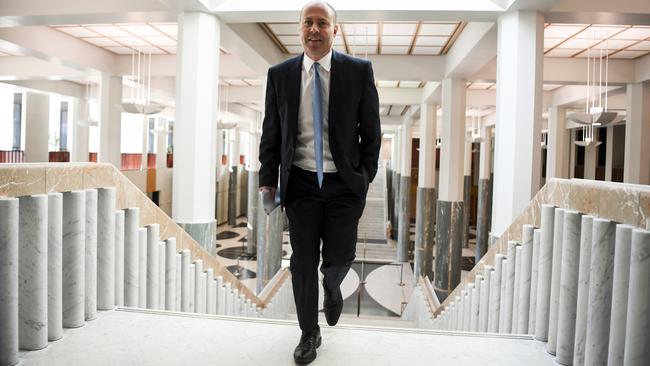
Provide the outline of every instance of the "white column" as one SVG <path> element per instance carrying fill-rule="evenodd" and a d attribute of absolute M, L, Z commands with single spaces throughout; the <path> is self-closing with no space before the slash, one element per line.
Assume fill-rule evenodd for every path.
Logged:
<path fill-rule="evenodd" d="M 174 142 L 175 166 L 173 170 L 173 193 L 172 216 L 177 222 L 185 224 L 184 228 L 207 249 L 211 248 L 215 232 L 215 196 L 217 157 L 216 121 L 217 117 L 219 56 L 220 36 L 220 21 L 213 15 L 205 13 L 189 13 L 179 14 L 179 29 L 177 62 L 176 103 Z"/>
<path fill-rule="evenodd" d="M 401 127 L 400 156 L 400 172 L 401 176 L 399 185 L 398 200 L 399 213 L 397 251 L 397 262 L 407 262 L 410 242 L 410 208 L 411 204 L 410 199 L 411 172 L 412 156 L 412 137 L 410 120 Z"/>
<path fill-rule="evenodd" d="M 543 33 L 544 19 L 542 14 L 532 11 L 518 11 L 501 15 L 498 20 L 497 69 L 497 113 L 495 151 L 494 191 L 492 225 L 492 235 L 498 237 L 523 210 L 528 204 L 532 196 L 538 191 L 540 183 L 542 78 L 543 60 Z"/>
<path fill-rule="evenodd" d="M 422 104 L 420 112 L 421 117 L 420 124 L 419 166 L 418 177 L 418 187 L 427 188 L 436 188 L 435 184 L 436 180 L 436 173 L 435 166 L 436 152 L 437 110 L 437 106 L 430 104 Z"/>
<path fill-rule="evenodd" d="M 439 297 L 443 299 L 460 283 L 461 271 L 460 265 L 463 235 L 463 198 L 464 194 L 463 165 L 465 134 L 465 123 L 466 85 L 464 80 L 447 78 L 443 80 L 442 101 L 441 150 L 440 154 L 439 192 L 436 210 L 436 245 L 434 287 Z"/>
<path fill-rule="evenodd" d="M 569 144 L 570 130 L 566 130 L 566 108 L 553 106 L 548 109 L 548 128 L 547 151 L 547 156 L 546 173 L 547 181 L 551 178 L 569 178 Z"/>
<path fill-rule="evenodd" d="M 89 158 L 89 128 L 87 119 L 89 108 L 88 95 L 84 95 L 84 97 L 80 98 L 75 101 L 75 112 L 73 116 L 72 129 L 73 131 L 72 136 L 73 138 L 70 158 L 71 162 L 88 162 Z"/>
<path fill-rule="evenodd" d="M 98 158 L 99 162 L 111 163 L 119 169 L 121 166 L 121 112 L 118 106 L 122 101 L 122 78 L 106 74 L 102 74 L 100 97 L 101 104 L 100 131 L 100 144 Z"/>
<path fill-rule="evenodd" d="M 443 80 L 442 114 L 441 137 L 442 142 L 441 146 L 440 161 L 439 200 L 446 201 L 455 201 L 459 202 L 463 201 L 463 180 L 464 166 L 463 162 L 465 137 L 465 112 L 466 90 L 465 81 L 461 79 L 452 79 L 448 78 Z"/>
<path fill-rule="evenodd" d="M 607 133 L 606 138 L 606 148 L 605 146 L 606 151 L 605 172 L 605 181 L 612 181 L 612 176 L 613 156 L 613 152 L 614 126 L 607 126 L 606 129 Z"/>
<path fill-rule="evenodd" d="M 627 84 L 627 100 L 628 104 L 626 120 L 625 145 L 624 178 L 624 183 L 650 184 L 650 144 L 647 142 L 650 141 L 650 82 L 635 84 Z"/>
<path fill-rule="evenodd" d="M 574 178 L 575 176 L 575 168 L 576 150 L 576 146 L 574 142 L 576 137 L 575 136 L 575 130 L 571 130 L 570 132 L 569 147 L 569 178 Z"/>
<path fill-rule="evenodd" d="M 25 162 L 49 162 L 49 147 L 48 143 L 49 135 L 49 97 L 47 94 L 27 93 L 25 100 Z"/>

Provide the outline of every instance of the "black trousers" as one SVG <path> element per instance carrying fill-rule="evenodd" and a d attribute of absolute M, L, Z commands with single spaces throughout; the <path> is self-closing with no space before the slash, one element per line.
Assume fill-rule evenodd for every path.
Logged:
<path fill-rule="evenodd" d="M 320 269 L 323 274 L 323 286 L 329 290 L 333 290 L 340 286 L 355 258 L 358 222 L 365 205 L 365 198 L 353 193 L 345 184 L 337 173 L 325 173 L 322 188 L 319 188 L 316 174 L 292 165 L 285 200 L 285 206 L 290 228 L 290 241 L 293 252 L 291 256 L 290 266 L 294 296 L 300 328 L 304 331 L 311 331 L 317 326 L 318 316 L 318 293 L 319 289 L 317 268 L 320 260 L 320 244 L 322 239 L 322 263 Z"/>

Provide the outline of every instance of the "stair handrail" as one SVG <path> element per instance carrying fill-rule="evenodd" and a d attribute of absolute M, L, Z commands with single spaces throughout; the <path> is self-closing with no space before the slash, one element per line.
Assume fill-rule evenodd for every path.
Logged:
<path fill-rule="evenodd" d="M 273 299 L 277 294 L 287 280 L 291 277 L 290 269 L 285 267 L 280 269 L 271 279 L 268 283 L 263 289 L 257 296 L 259 298 L 261 305 L 265 308 Z"/>
<path fill-rule="evenodd" d="M 539 227 L 541 218 L 541 205 L 549 204 L 574 210 L 614 221 L 639 227 L 650 227 L 650 186 L 646 185 L 578 179 L 549 178 L 546 183 L 535 195 L 523 211 L 513 221 L 493 244 L 483 257 L 463 279 L 436 310 L 435 314 L 436 318 L 460 292 L 466 284 L 475 280 L 475 275 L 483 271 L 486 265 L 493 265 L 496 254 L 506 254 L 508 240 L 521 241 L 522 227 L 527 224 Z M 613 207 L 621 208 L 621 202 L 625 202 L 626 198 L 633 201 L 633 205 L 626 205 L 624 210 L 607 210 Z"/>
<path fill-rule="evenodd" d="M 222 276 L 225 283 L 229 283 L 255 305 L 265 307 L 264 303 L 220 262 L 206 250 L 170 217 L 148 198 L 134 183 L 112 164 L 106 163 L 22 163 L 18 164 L 0 164 L 0 197 L 6 196 L 11 197 L 105 187 L 114 186 L 118 197 L 116 209 L 122 209 L 130 207 L 140 207 L 140 225 L 144 226 L 154 223 L 160 224 L 160 240 L 176 236 L 178 249 L 190 249 L 192 256 L 192 260 L 202 259 L 206 268 L 213 267 L 215 277 Z"/>

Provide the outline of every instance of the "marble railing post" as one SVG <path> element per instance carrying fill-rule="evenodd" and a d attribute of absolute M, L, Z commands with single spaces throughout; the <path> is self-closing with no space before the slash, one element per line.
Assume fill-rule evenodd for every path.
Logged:
<path fill-rule="evenodd" d="M 189 250 L 185 249 L 181 251 L 181 304 L 180 311 L 185 312 L 190 312 L 190 278 L 192 274 L 190 271 L 190 265 L 191 255 Z"/>
<path fill-rule="evenodd" d="M 207 313 L 207 303 L 206 299 L 207 293 L 207 277 L 206 272 L 202 272 L 199 276 L 200 282 L 200 286 L 196 287 L 199 292 L 199 296 L 198 297 L 200 306 L 197 308 L 196 312 L 202 314 Z"/>
<path fill-rule="evenodd" d="M 585 340 L 586 336 L 589 290 L 589 280 L 591 264 L 592 230 L 594 216 L 584 215 L 581 220 L 580 251 L 577 300 L 576 313 L 576 323 L 573 366 L 583 366 L 584 362 Z"/>
<path fill-rule="evenodd" d="M 553 251 L 550 298 L 549 317 L 549 323 L 547 347 L 547 352 L 553 355 L 556 355 L 558 319 L 559 297 L 561 273 L 563 234 L 564 220 L 564 214 L 565 210 L 561 208 L 556 208 L 554 218 Z"/>
<path fill-rule="evenodd" d="M 195 282 L 195 286 L 194 305 L 195 303 L 194 312 L 197 313 L 205 313 L 205 290 L 204 281 L 202 281 L 203 267 L 203 260 L 198 259 L 194 262 L 195 266 L 194 270 Z"/>
<path fill-rule="evenodd" d="M 477 274 L 475 277 L 474 287 L 471 292 L 470 295 L 471 302 L 469 326 L 469 331 L 474 332 L 478 331 L 479 317 L 480 306 L 481 296 L 481 289 L 483 281 L 483 275 Z"/>
<path fill-rule="evenodd" d="M 632 234 L 633 226 L 620 224 L 616 226 L 614 264 L 613 274 L 612 295 L 612 304 L 608 356 L 608 362 L 615 364 L 623 364 L 624 360 L 624 348 L 625 344 L 629 289 L 631 257 Z"/>
<path fill-rule="evenodd" d="M 18 363 L 19 315 L 19 200 L 15 198 L 0 198 L 0 364 L 12 366 Z"/>
<path fill-rule="evenodd" d="M 140 260 L 139 221 L 139 207 L 125 209 L 124 258 L 124 305 L 128 307 L 139 307 L 139 264 Z"/>
<path fill-rule="evenodd" d="M 512 241 L 508 241 L 507 254 L 506 278 L 505 295 L 505 304 L 503 324 L 503 328 L 502 333 L 511 333 L 512 331 L 513 310 L 514 300 L 515 280 L 516 264 L 517 266 L 516 257 L 518 243 Z"/>
<path fill-rule="evenodd" d="M 165 240 L 166 263 L 165 288 L 165 300 L 164 306 L 160 307 L 170 311 L 174 311 L 176 303 L 176 277 L 177 269 L 176 242 L 176 238 L 172 237 Z"/>
<path fill-rule="evenodd" d="M 537 296 L 535 316 L 535 339 L 542 341 L 548 341 L 548 327 L 550 303 L 550 295 L 552 271 L 553 245 L 553 236 L 555 208 L 551 205 L 542 205 L 541 210 L 540 245 L 538 263 Z"/>
<path fill-rule="evenodd" d="M 494 271 L 491 272 L 490 279 L 489 311 L 488 319 L 487 332 L 496 333 L 499 331 L 499 320 L 501 297 L 502 282 L 501 281 L 503 269 L 503 261 L 505 257 L 501 254 L 496 254 L 494 262 Z"/>
<path fill-rule="evenodd" d="M 175 278 L 176 278 L 175 283 L 175 298 L 173 311 L 181 311 L 181 307 L 182 285 L 182 256 L 180 252 L 174 254 L 175 260 L 176 271 Z"/>
<path fill-rule="evenodd" d="M 197 284 L 196 277 L 196 270 L 195 272 L 196 267 L 195 263 L 192 263 L 189 268 L 189 305 L 189 312 L 196 312 L 196 288 Z"/>
<path fill-rule="evenodd" d="M 145 308 L 147 307 L 147 271 L 148 273 L 147 264 L 148 260 L 147 255 L 148 255 L 147 246 L 147 229 L 144 227 L 140 227 L 138 230 L 138 300 L 138 307 Z"/>
<path fill-rule="evenodd" d="M 481 283 L 479 298 L 480 298 L 479 307 L 479 316 L 478 327 L 477 331 L 482 332 L 488 332 L 488 320 L 490 313 L 489 314 L 490 295 L 492 275 L 495 269 L 491 266 L 485 266 L 483 274 L 483 280 Z"/>
<path fill-rule="evenodd" d="M 257 279 L 256 290 L 259 293 L 281 267 L 282 251 L 283 213 L 280 207 L 275 208 L 268 216 L 260 206 L 258 213 L 258 222 L 259 226 L 257 242 Z M 257 193 L 259 194 L 258 200 L 261 206 L 262 199 L 261 193 Z"/>
<path fill-rule="evenodd" d="M 63 236 L 62 247 L 63 269 L 62 275 L 63 281 L 63 312 L 62 314 L 63 326 L 67 328 L 75 328 L 83 326 L 85 322 L 84 268 L 85 260 L 84 248 L 85 240 L 85 203 L 86 193 L 82 191 L 63 192 L 63 211 L 62 230 Z"/>
<path fill-rule="evenodd" d="M 522 253 L 523 249 L 521 243 L 515 247 L 515 272 L 513 292 L 512 320 L 511 333 L 518 333 L 519 317 L 519 302 L 520 298 L 519 294 L 522 280 L 521 270 L 522 258 Z"/>
<path fill-rule="evenodd" d="M 166 296 L 166 243 L 163 241 L 158 241 L 159 251 L 159 257 L 158 261 L 159 265 L 158 282 L 158 309 L 165 310 Z"/>
<path fill-rule="evenodd" d="M 506 294 L 506 290 L 508 286 L 509 276 L 508 277 L 510 262 L 507 256 L 502 261 L 501 282 L 498 320 L 499 320 L 497 333 L 505 333 L 506 308 L 507 297 Z"/>
<path fill-rule="evenodd" d="M 98 188 L 97 240 L 97 306 L 98 310 L 112 310 L 115 306 L 115 234 L 116 226 L 115 215 L 116 193 L 115 188 Z"/>
<path fill-rule="evenodd" d="M 226 309 L 226 291 L 225 287 L 223 283 L 223 277 L 218 275 L 217 280 L 217 310 L 216 310 L 218 315 L 225 315 Z"/>
<path fill-rule="evenodd" d="M 85 202 L 85 265 L 84 269 L 85 273 L 84 277 L 85 285 L 85 320 L 90 321 L 97 318 L 97 264 L 98 260 L 97 253 L 97 240 L 98 230 L 97 226 L 98 214 L 98 193 L 96 189 L 88 189 L 84 191 L 86 195 Z"/>
<path fill-rule="evenodd" d="M 226 283 L 224 287 L 225 287 L 225 292 L 224 315 L 229 315 L 229 316 L 233 315 L 232 312 L 232 304 L 233 300 L 232 295 L 232 290 L 231 285 L 230 283 Z"/>
<path fill-rule="evenodd" d="M 529 313 L 528 317 L 529 321 L 528 326 L 528 334 L 535 334 L 536 320 L 537 289 L 538 285 L 539 263 L 540 239 L 541 229 L 534 229 L 533 233 L 531 273 L 530 299 L 529 302 Z"/>
<path fill-rule="evenodd" d="M 207 268 L 205 272 L 206 278 L 206 313 L 210 314 L 214 314 L 215 305 L 215 297 L 216 283 L 214 280 L 214 272 L 213 268 Z"/>
<path fill-rule="evenodd" d="M 580 244 L 581 222 L 581 216 L 578 212 L 566 210 L 564 214 L 564 222 L 562 251 L 562 263 L 558 315 L 558 324 L 556 354 L 556 361 L 561 364 L 566 365 L 571 365 L 574 357 L 575 330 L 576 318 L 577 298 L 579 275 Z"/>
<path fill-rule="evenodd" d="M 48 284 L 47 277 L 48 219 L 47 194 L 19 197 L 19 300 L 19 341 L 21 349 L 30 350 L 38 350 L 47 346 L 48 338 L 47 311 L 48 306 L 47 291 Z M 83 288 L 81 294 L 81 316 L 83 322 Z M 83 262 L 79 268 L 83 271 Z M 65 262 L 65 245 L 63 251 Z M 64 298 L 64 309 L 66 303 Z M 81 254 L 83 260 L 83 252 Z"/>
<path fill-rule="evenodd" d="M 114 212 L 115 218 L 115 273 L 115 286 L 114 290 L 115 296 L 115 306 L 124 306 L 124 282 L 125 267 L 124 254 L 125 246 L 124 248 L 125 226 L 125 212 L 122 210 L 118 210 Z"/>
<path fill-rule="evenodd" d="M 585 345 L 585 365 L 596 366 L 607 364 L 608 344 L 611 315 L 612 291 L 612 282 L 614 259 L 614 242 L 615 224 L 608 220 L 595 218 L 593 222 L 590 280 L 587 320 L 587 329 Z"/>
<path fill-rule="evenodd" d="M 628 313 L 626 325 L 624 360 L 624 365 L 628 366 L 639 366 L 646 365 L 648 360 L 648 348 L 650 345 L 650 333 L 647 332 L 650 327 L 650 277 L 650 231 L 639 229 L 633 230 L 631 252 L 629 284 Z"/>
<path fill-rule="evenodd" d="M 159 281 L 160 265 L 159 261 L 160 257 L 159 251 L 160 247 L 159 240 L 159 224 L 152 224 L 147 226 L 146 227 L 146 252 L 147 256 L 146 271 L 146 307 L 149 309 L 160 309 L 159 298 Z"/>
<path fill-rule="evenodd" d="M 48 341 L 54 341 L 63 337 L 62 308 L 62 288 L 63 284 L 62 273 L 62 241 L 63 197 L 61 193 L 48 193 L 48 242 L 47 255 L 48 259 L 47 264 L 48 269 L 47 273 L 48 287 Z"/>
<path fill-rule="evenodd" d="M 518 305 L 517 326 L 516 333 L 523 334 L 528 334 L 529 326 L 530 299 L 531 293 L 532 258 L 533 252 L 533 239 L 534 227 L 531 225 L 524 225 L 522 234 L 521 257 L 521 261 L 518 265 L 520 266 L 520 284 L 518 292 L 516 296 L 518 296 Z"/>

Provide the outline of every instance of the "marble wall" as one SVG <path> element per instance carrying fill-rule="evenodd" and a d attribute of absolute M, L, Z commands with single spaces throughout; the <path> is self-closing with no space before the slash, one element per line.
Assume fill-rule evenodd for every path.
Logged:
<path fill-rule="evenodd" d="M 140 207 L 140 223 L 142 227 L 157 222 L 160 226 L 160 236 L 161 240 L 171 237 L 176 237 L 177 250 L 190 249 L 192 256 L 192 261 L 199 259 L 203 260 L 204 266 L 214 268 L 214 276 L 223 276 L 225 282 L 231 282 L 233 287 L 238 289 L 256 304 L 260 306 L 261 302 L 247 287 L 242 284 L 220 263 L 206 251 L 125 176 L 111 164 L 99 163 L 30 163 L 26 164 L 0 164 L 0 197 L 15 197 L 53 192 L 61 192 L 91 188 L 116 187 L 117 194 L 116 209 L 122 209 L 132 207 Z"/>
<path fill-rule="evenodd" d="M 578 179 L 563 179 L 555 178 L 548 181 L 546 185 L 535 195 L 527 207 L 495 242 L 488 252 L 459 285 L 447 298 L 435 313 L 441 312 L 455 296 L 460 294 L 460 290 L 467 283 L 474 282 L 476 273 L 482 273 L 486 265 L 493 265 L 496 254 L 505 254 L 508 241 L 512 240 L 521 242 L 522 228 L 526 223 L 539 227 L 541 219 L 541 204 L 549 204 L 621 223 L 643 228 L 650 219 L 650 186 Z"/>

